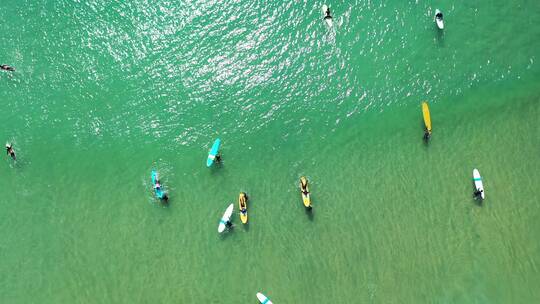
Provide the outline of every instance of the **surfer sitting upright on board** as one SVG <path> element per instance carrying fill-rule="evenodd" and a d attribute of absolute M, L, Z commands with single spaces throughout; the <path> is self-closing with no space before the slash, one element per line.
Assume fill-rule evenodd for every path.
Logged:
<path fill-rule="evenodd" d="M 308 185 L 308 183 L 307 179 L 305 179 L 303 180 L 301 180 L 300 184 L 302 193 L 305 195 L 307 195 L 309 193 L 307 189 Z M 303 181 L 305 180 L 305 184 Z"/>

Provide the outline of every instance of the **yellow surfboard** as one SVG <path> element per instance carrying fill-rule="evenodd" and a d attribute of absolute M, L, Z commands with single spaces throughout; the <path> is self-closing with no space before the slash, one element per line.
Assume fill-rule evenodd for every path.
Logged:
<path fill-rule="evenodd" d="M 238 198 L 240 214 L 240 218 L 243 224 L 246 224 L 248 220 L 247 205 L 247 197 L 246 193 L 242 192 L 239 195 L 239 200 Z"/>
<path fill-rule="evenodd" d="M 428 132 L 431 134 L 432 130 L 431 120 L 430 115 L 429 108 L 427 102 L 423 102 L 422 105 L 423 118 L 424 120 L 425 126 Z"/>
<path fill-rule="evenodd" d="M 305 177 L 301 177 L 300 180 L 300 189 L 303 201 L 303 203 L 306 208 L 310 208 L 311 207 L 310 192 L 309 194 L 308 182 L 306 178 Z M 305 192 L 304 190 L 305 188 Z"/>

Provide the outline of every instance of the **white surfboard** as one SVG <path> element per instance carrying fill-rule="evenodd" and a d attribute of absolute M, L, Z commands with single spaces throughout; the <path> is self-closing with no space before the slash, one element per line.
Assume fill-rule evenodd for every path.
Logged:
<path fill-rule="evenodd" d="M 476 190 L 482 190 L 481 197 L 483 200 L 485 198 L 485 194 L 483 185 L 481 177 L 479 171 L 475 168 L 473 171 L 473 179 L 475 186 Z"/>
<path fill-rule="evenodd" d="M 437 18 L 436 15 L 442 12 L 438 9 L 437 8 L 435 12 L 435 16 L 434 18 L 438 28 L 442 30 L 443 28 L 444 30 L 444 20 L 443 22 L 444 15 L 443 18 Z"/>
<path fill-rule="evenodd" d="M 332 17 L 328 18 L 326 18 L 326 11 L 328 10 L 328 6 L 324 4 L 322 7 L 323 17 L 328 26 L 332 27 L 333 23 Z"/>
<path fill-rule="evenodd" d="M 234 205 L 235 204 L 230 204 L 228 207 L 220 220 L 218 227 L 218 232 L 221 233 L 226 229 L 226 223 L 229 221 L 233 211 Z"/>
<path fill-rule="evenodd" d="M 260 303 L 265 304 L 272 304 L 272 300 L 271 302 L 266 296 L 259 292 L 256 294 L 258 301 L 259 299 Z"/>

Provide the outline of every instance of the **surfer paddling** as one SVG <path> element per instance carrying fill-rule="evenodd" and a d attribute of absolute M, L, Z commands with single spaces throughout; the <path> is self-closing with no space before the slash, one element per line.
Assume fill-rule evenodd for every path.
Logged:
<path fill-rule="evenodd" d="M 6 144 L 6 147 L 7 155 L 12 156 L 10 157 L 14 160 L 16 160 L 16 157 L 15 152 L 13 148 L 13 144 Z"/>

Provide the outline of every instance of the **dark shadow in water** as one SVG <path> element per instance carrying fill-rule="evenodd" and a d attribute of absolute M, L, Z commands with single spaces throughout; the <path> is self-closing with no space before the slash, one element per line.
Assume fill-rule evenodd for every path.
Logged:
<path fill-rule="evenodd" d="M 242 224 L 243 228 L 246 232 L 249 232 L 249 227 L 250 227 L 249 223 L 250 223 L 248 218 L 248 222 L 246 224 Z"/>
<path fill-rule="evenodd" d="M 12 159 L 11 156 L 5 156 L 9 158 L 8 161 L 9 162 L 8 166 L 11 168 L 19 170 L 23 170 L 27 165 L 27 163 L 19 159 L 15 160 Z"/>
<path fill-rule="evenodd" d="M 440 30 L 435 24 L 434 26 L 436 33 L 436 41 L 438 46 L 442 48 L 446 47 L 445 46 L 444 39 L 444 30 Z"/>
<path fill-rule="evenodd" d="M 428 147 L 431 140 L 431 139 L 430 137 L 426 138 L 426 136 L 423 136 L 423 142 L 425 147 Z"/>
<path fill-rule="evenodd" d="M 423 142 L 425 146 L 426 147 L 427 147 L 431 139 L 431 137 L 430 135 L 427 139 L 426 137 L 425 134 L 426 129 L 425 124 L 423 118 L 422 118 L 420 122 L 421 122 L 421 127 L 424 132 L 422 136 Z"/>
<path fill-rule="evenodd" d="M 218 162 L 214 162 L 212 166 L 209 168 L 207 169 L 210 169 L 212 175 L 214 175 L 221 174 L 224 169 L 223 160 L 222 160 Z"/>
<path fill-rule="evenodd" d="M 236 226 L 234 223 L 231 227 L 227 228 L 226 229 L 226 230 L 221 233 L 220 232 L 220 237 L 223 241 L 224 240 L 229 237 L 230 233 L 231 235 L 232 233 L 236 227 Z"/>
<path fill-rule="evenodd" d="M 309 220 L 312 221 L 314 220 L 314 212 L 313 207 L 304 207 L 305 211 L 306 214 Z"/>
<path fill-rule="evenodd" d="M 170 198 L 167 200 L 159 199 L 158 203 L 160 207 L 170 209 L 169 207 L 170 207 L 171 200 Z"/>
<path fill-rule="evenodd" d="M 483 201 L 484 200 L 480 199 L 473 198 L 474 204 L 479 207 L 482 207 L 483 205 Z"/>

